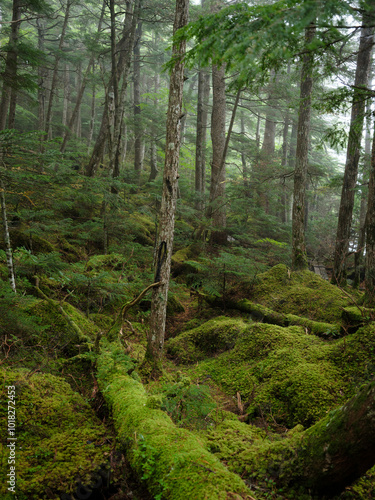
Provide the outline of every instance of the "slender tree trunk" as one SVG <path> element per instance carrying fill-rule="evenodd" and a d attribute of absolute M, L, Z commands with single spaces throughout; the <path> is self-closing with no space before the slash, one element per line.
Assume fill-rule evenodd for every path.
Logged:
<path fill-rule="evenodd" d="M 89 153 L 93 137 L 94 129 L 95 125 L 96 109 L 96 86 L 94 83 L 92 91 L 91 106 L 91 113 L 89 130 L 88 139 L 88 153 Z M 95 67 L 93 69 L 95 72 Z"/>
<path fill-rule="evenodd" d="M 292 268 L 296 270 L 304 269 L 308 267 L 306 250 L 305 235 L 305 213 L 306 185 L 308 161 L 308 153 L 310 129 L 311 105 L 311 98 L 313 82 L 312 74 L 313 66 L 313 55 L 308 49 L 303 58 L 301 74 L 300 101 L 298 124 L 296 155 L 296 162 L 294 178 L 293 212 L 292 219 Z M 307 47 L 311 43 L 315 36 L 316 26 L 312 23 L 305 31 L 305 46 Z"/>
<path fill-rule="evenodd" d="M 206 69 L 202 68 L 199 70 L 198 81 L 198 92 L 197 115 L 196 145 L 195 168 L 195 188 L 197 200 L 196 201 L 196 209 L 202 212 L 204 209 L 204 203 L 205 185 L 206 177 L 205 173 L 206 167 L 206 151 L 207 133 L 208 111 L 208 104 L 210 89 L 210 77 L 209 73 Z"/>
<path fill-rule="evenodd" d="M 212 223 L 214 228 L 211 239 L 212 243 L 217 244 L 226 243 L 226 234 L 225 230 L 226 222 L 225 197 L 225 168 L 223 164 L 223 158 L 225 163 L 224 151 L 225 143 L 225 129 L 226 107 L 225 80 L 225 66 L 219 68 L 215 65 L 212 66 L 212 89 L 213 99 L 211 121 L 212 158 L 211 167 L 210 194 L 209 198 L 208 217 L 212 218 Z"/>
<path fill-rule="evenodd" d="M 366 270 L 365 279 L 365 286 L 366 300 L 367 304 L 373 307 L 375 304 L 375 127 L 374 127 L 372 148 L 370 176 L 369 182 L 366 221 L 365 222 L 366 244 L 365 266 Z"/>
<path fill-rule="evenodd" d="M 46 92 L 45 85 L 46 87 L 47 69 L 42 65 L 38 65 L 38 130 L 42 131 L 45 130 L 45 114 Z M 45 49 L 45 44 L 44 40 L 45 34 L 45 20 L 37 19 L 36 21 L 38 33 L 38 49 L 43 53 Z"/>
<path fill-rule="evenodd" d="M 48 106 L 46 114 L 45 123 L 45 133 L 46 131 L 45 139 L 47 139 L 52 132 L 52 110 L 53 102 L 56 91 L 58 80 L 59 73 L 58 75 L 59 64 L 61 56 L 60 56 L 64 43 L 67 28 L 70 15 L 70 9 L 72 4 L 72 0 L 68 0 L 67 2 L 64 20 L 59 42 L 58 50 L 53 70 L 51 83 L 50 90 Z"/>
<path fill-rule="evenodd" d="M 334 257 L 333 281 L 340 284 L 344 284 L 346 280 L 346 258 L 349 245 L 355 194 L 355 188 L 357 179 L 365 106 L 365 99 L 363 91 L 360 89 L 367 87 L 368 83 L 371 60 L 372 47 L 374 42 L 374 27 L 370 25 L 373 24 L 375 2 L 372 0 L 370 2 L 372 9 L 371 15 L 367 12 L 363 17 L 363 22 L 358 53 L 354 86 L 355 86 L 352 108 L 345 170 L 340 205 Z"/>
<path fill-rule="evenodd" d="M 14 293 L 16 293 L 16 287 L 13 262 L 12 254 L 12 250 L 10 240 L 8 224 L 6 207 L 5 198 L 5 189 L 3 181 L 0 178 L 0 198 L 2 217 L 3 226 L 4 234 L 4 239 L 6 250 L 6 257 L 8 272 L 8 276 L 10 285 Z"/>
<path fill-rule="evenodd" d="M 250 185 L 249 174 L 249 170 L 246 159 L 245 148 L 245 136 L 246 132 L 245 127 L 245 120 L 244 111 L 245 110 L 241 109 L 240 119 L 241 133 L 242 139 L 243 141 L 241 145 L 241 158 L 243 178 L 244 187 L 246 196 L 250 196 L 250 192 L 249 189 Z"/>
<path fill-rule="evenodd" d="M 66 128 L 68 124 L 68 109 L 70 97 L 70 84 L 69 67 L 67 63 L 64 66 L 63 74 L 64 74 L 63 78 L 64 82 L 64 91 L 63 104 L 62 121 L 62 125 L 65 129 Z"/>
<path fill-rule="evenodd" d="M 12 17 L 11 30 L 9 38 L 9 49 L 6 56 L 5 65 L 3 76 L 3 84 L 0 105 L 0 131 L 6 129 L 6 124 L 12 92 L 12 88 L 15 87 L 17 78 L 17 45 L 21 20 L 21 10 L 22 2 L 19 0 L 13 0 Z"/>
<path fill-rule="evenodd" d="M 186 42 L 174 43 L 171 56 L 176 58 L 170 77 L 169 102 L 167 116 L 166 144 L 162 199 L 159 220 L 159 226 L 155 257 L 155 282 L 161 282 L 160 286 L 153 288 L 151 307 L 150 326 L 147 349 L 146 358 L 151 364 L 153 372 L 156 376 L 160 369 L 160 362 L 162 357 L 164 342 L 167 302 L 174 231 L 174 227 L 178 182 L 178 172 L 180 141 L 180 134 L 184 73 L 184 63 L 182 59 L 185 53 Z M 173 33 L 187 24 L 188 16 L 189 0 L 176 0 L 176 10 Z"/>
<path fill-rule="evenodd" d="M 134 145 L 134 168 L 138 185 L 140 182 L 140 178 L 143 167 L 143 157 L 142 153 L 143 139 L 143 134 L 141 120 L 141 55 L 140 51 L 142 32 L 142 23 L 140 22 L 137 27 L 136 34 L 136 38 L 133 51 L 134 55 L 133 68 L 133 95 L 134 131 L 135 136 Z"/>
<path fill-rule="evenodd" d="M 116 48 L 116 52 L 119 54 L 115 70 L 113 70 L 108 85 L 108 89 L 113 89 L 114 85 L 122 78 L 126 89 L 131 61 L 132 52 L 134 44 L 135 34 L 139 13 L 140 0 L 130 0 L 127 4 L 127 9 L 124 22 L 123 35 Z M 95 176 L 97 170 L 102 160 L 108 135 L 109 125 L 110 127 L 108 109 L 111 91 L 106 94 L 106 97 L 100 130 L 97 138 L 94 147 L 89 163 L 86 168 L 86 175 L 90 177 Z"/>

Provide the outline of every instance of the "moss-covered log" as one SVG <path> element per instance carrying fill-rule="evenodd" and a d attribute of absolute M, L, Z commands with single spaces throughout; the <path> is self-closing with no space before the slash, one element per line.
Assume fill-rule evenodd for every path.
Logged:
<path fill-rule="evenodd" d="M 375 381 L 361 388 L 358 394 L 342 407 L 331 412 L 324 418 L 304 432 L 293 433 L 289 438 L 273 443 L 255 445 L 252 449 L 242 452 L 238 458 L 242 463 L 249 476 L 257 476 L 265 472 L 273 476 L 277 481 L 286 486 L 297 488 L 309 489 L 324 495 L 333 495 L 338 493 L 362 475 L 375 464 Z"/>
<path fill-rule="evenodd" d="M 249 314 L 253 319 L 263 321 L 263 322 L 286 327 L 293 325 L 302 326 L 306 328 L 308 332 L 316 335 L 325 337 L 334 336 L 338 334 L 340 330 L 340 325 L 311 320 L 307 318 L 298 316 L 293 314 L 288 314 L 277 312 L 263 305 L 252 302 L 246 299 L 243 299 L 236 302 L 237 301 L 225 300 L 226 307 L 232 308 Z M 204 296 L 204 298 L 210 305 L 217 306 L 222 306 L 223 302 L 222 298 L 210 296 Z"/>
<path fill-rule="evenodd" d="M 201 499 L 252 499 L 250 492 L 243 481 L 235 474 L 228 471 L 220 461 L 206 450 L 202 441 L 189 431 L 176 427 L 166 413 L 159 409 L 160 402 L 156 396 L 148 396 L 142 384 L 128 374 L 133 370 L 132 362 L 123 352 L 121 346 L 110 343 L 98 358 L 98 381 L 105 397 L 112 410 L 119 443 L 133 468 L 146 483 L 150 491 L 159 498 L 170 498 L 176 500 L 188 498 Z"/>

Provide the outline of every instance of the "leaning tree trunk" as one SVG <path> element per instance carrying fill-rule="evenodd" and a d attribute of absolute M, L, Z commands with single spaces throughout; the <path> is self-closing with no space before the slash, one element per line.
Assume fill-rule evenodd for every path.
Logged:
<path fill-rule="evenodd" d="M 155 282 L 162 282 L 159 286 L 153 289 L 151 305 L 150 330 L 148 336 L 146 359 L 152 365 L 152 372 L 156 375 L 159 371 L 163 351 L 166 319 L 166 311 L 173 241 L 178 182 L 178 171 L 180 144 L 180 134 L 184 73 L 184 65 L 183 58 L 187 44 L 183 41 L 173 45 L 172 56 L 175 60 L 170 77 L 169 99 L 167 117 L 166 142 L 162 200 L 159 218 L 159 225 L 155 259 Z M 176 9 L 173 33 L 187 24 L 189 0 L 176 0 Z"/>
<path fill-rule="evenodd" d="M 310 129 L 311 105 L 311 98 L 313 82 L 312 76 L 313 62 L 313 56 L 308 46 L 315 37 L 316 26 L 312 23 L 305 31 L 305 42 L 306 52 L 303 58 L 303 63 L 301 73 L 300 102 L 297 134 L 296 161 L 294 177 L 294 184 L 292 226 L 292 268 L 296 270 L 308 268 L 307 259 L 305 237 L 305 211 L 306 185 L 308 161 L 308 152 Z"/>
<path fill-rule="evenodd" d="M 109 116 L 110 94 L 112 95 L 111 89 L 123 78 L 123 89 L 125 83 L 125 91 L 129 74 L 131 59 L 135 36 L 136 27 L 139 13 L 140 0 L 130 0 L 127 4 L 127 10 L 124 22 L 123 35 L 116 47 L 116 51 L 119 55 L 117 60 L 116 69 L 112 68 L 112 72 L 108 86 L 109 90 L 106 95 L 100 130 L 93 149 L 89 163 L 86 168 L 86 175 L 90 177 L 94 177 L 103 157 L 105 146 L 108 136 L 108 132 L 110 125 Z M 115 146 L 113 143 L 111 146 L 112 150 Z"/>
<path fill-rule="evenodd" d="M 370 4 L 373 12 L 364 14 L 357 60 L 354 88 L 354 93 L 351 116 L 351 121 L 348 140 L 346 161 L 339 213 L 334 258 L 333 281 L 339 284 L 344 284 L 346 280 L 346 260 L 349 244 L 356 185 L 365 110 L 365 98 L 363 89 L 368 86 L 369 73 L 371 65 L 371 58 L 372 48 L 374 41 L 374 29 L 373 25 L 375 1 L 371 0 Z"/>

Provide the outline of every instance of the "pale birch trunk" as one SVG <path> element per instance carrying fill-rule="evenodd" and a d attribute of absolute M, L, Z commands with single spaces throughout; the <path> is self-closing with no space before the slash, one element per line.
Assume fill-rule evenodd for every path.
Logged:
<path fill-rule="evenodd" d="M 14 293 L 16 293 L 16 287 L 13 262 L 12 254 L 12 250 L 10 240 L 8 224 L 6 208 L 5 197 L 5 188 L 2 180 L 0 178 L 0 198 L 2 217 L 4 235 L 4 239 L 6 250 L 6 259 L 8 271 L 8 277 L 10 285 Z"/>

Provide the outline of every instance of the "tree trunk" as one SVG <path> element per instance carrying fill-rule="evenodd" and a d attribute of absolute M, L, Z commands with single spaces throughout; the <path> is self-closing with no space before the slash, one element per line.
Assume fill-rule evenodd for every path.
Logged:
<path fill-rule="evenodd" d="M 15 281 L 13 261 L 12 254 L 12 250 L 10 240 L 8 224 L 6 208 L 5 197 L 5 188 L 2 180 L 0 178 L 0 198 L 2 217 L 3 226 L 4 234 L 4 239 L 6 251 L 6 257 L 8 272 L 8 276 L 10 285 L 14 293 L 16 293 L 16 285 Z"/>
<path fill-rule="evenodd" d="M 351 119 L 347 149 L 347 154 L 338 220 L 334 257 L 333 282 L 340 284 L 344 284 L 346 280 L 346 258 L 348 250 L 351 228 L 355 194 L 355 189 L 357 178 L 365 107 L 365 99 L 363 91 L 360 89 L 367 87 L 371 62 L 372 47 L 374 42 L 374 27 L 370 25 L 373 24 L 375 1 L 371 0 L 370 4 L 373 12 L 364 14 L 363 18 L 359 48 L 357 56 L 357 61 L 355 79 L 355 87 L 351 115 Z"/>
<path fill-rule="evenodd" d="M 305 46 L 308 50 L 303 57 L 303 63 L 301 73 L 300 102 L 298 124 L 296 155 L 296 163 L 294 177 L 294 190 L 292 224 L 292 268 L 296 270 L 308 268 L 305 239 L 305 198 L 308 161 L 308 153 L 310 129 L 311 103 L 311 98 L 313 82 L 312 76 L 313 64 L 313 54 L 309 51 L 308 46 L 315 37 L 316 27 L 312 23 L 305 31 Z"/>
<path fill-rule="evenodd" d="M 13 8 L 12 15 L 11 32 L 9 38 L 9 49 L 7 52 L 5 63 L 5 68 L 3 74 L 3 84 L 0 105 L 0 131 L 5 129 L 6 125 L 10 102 L 11 101 L 12 89 L 16 86 L 17 80 L 17 45 L 21 20 L 21 10 L 22 2 L 19 0 L 13 0 Z"/>
<path fill-rule="evenodd" d="M 212 89 L 213 99 L 211 121 L 212 156 L 211 169 L 210 191 L 208 213 L 208 217 L 212 219 L 213 231 L 211 237 L 211 243 L 218 244 L 226 243 L 226 234 L 225 230 L 226 222 L 225 197 L 225 159 L 224 155 L 225 137 L 226 101 L 225 86 L 225 66 L 219 68 L 215 65 L 212 66 Z"/>
<path fill-rule="evenodd" d="M 54 96 L 55 96 L 58 79 L 59 64 L 61 56 L 60 57 L 64 43 L 66 31 L 68 24 L 70 13 L 70 9 L 72 4 L 72 0 L 68 0 L 67 2 L 64 20 L 60 37 L 59 38 L 59 44 L 57 54 L 54 65 L 50 89 L 49 99 L 48 106 L 45 119 L 45 130 L 46 134 L 44 137 L 46 141 L 49 137 L 52 132 L 52 109 Z"/>
<path fill-rule="evenodd" d="M 174 227 L 178 182 L 178 172 L 180 141 L 180 132 L 184 75 L 184 63 L 182 59 L 185 53 L 186 43 L 182 42 L 173 44 L 172 55 L 176 62 L 173 67 L 170 78 L 169 98 L 167 118 L 165 162 L 164 168 L 162 201 L 159 218 L 159 226 L 155 258 L 155 282 L 161 282 L 160 286 L 153 289 L 151 306 L 150 329 L 148 336 L 146 359 L 152 365 L 152 370 L 155 375 L 159 372 L 164 343 L 166 312 L 174 231 Z M 188 21 L 188 14 L 189 0 L 176 0 L 176 9 L 174 25 L 174 33 L 180 28 L 186 25 Z"/>
<path fill-rule="evenodd" d="M 374 128 L 373 138 L 370 175 L 368 193 L 367 211 L 365 224 L 366 242 L 366 254 L 365 258 L 366 266 L 365 282 L 366 300 L 367 304 L 371 306 L 375 306 L 375 130 Z"/>
<path fill-rule="evenodd" d="M 137 27 L 136 34 L 136 38 L 133 51 L 134 55 L 133 68 L 133 102 L 134 124 L 134 132 L 135 136 L 134 145 L 134 167 L 137 183 L 140 184 L 140 176 L 143 169 L 143 156 L 142 152 L 143 140 L 143 134 L 141 120 L 141 55 L 140 51 L 142 32 L 142 23 L 140 22 Z"/>
<path fill-rule="evenodd" d="M 204 208 L 205 183 L 206 179 L 205 171 L 206 167 L 206 140 L 207 136 L 208 104 L 210 89 L 210 76 L 208 71 L 204 68 L 200 68 L 198 76 L 198 89 L 196 141 L 195 170 L 195 182 L 196 202 L 195 206 L 198 211 L 203 212 Z"/>
<path fill-rule="evenodd" d="M 47 71 L 44 65 L 38 65 L 38 130 L 42 131 L 45 130 L 45 114 L 46 92 L 45 86 L 46 82 L 47 75 Z M 45 50 L 45 45 L 44 41 L 45 33 L 45 20 L 37 19 L 36 21 L 38 33 L 38 49 L 43 53 Z"/>
<path fill-rule="evenodd" d="M 127 85 L 133 47 L 134 45 L 135 34 L 139 12 L 140 0 L 131 0 L 126 4 L 128 5 L 124 22 L 123 35 L 116 47 L 116 52 L 119 54 L 115 71 L 112 67 L 112 72 L 107 89 L 113 89 L 114 85 L 123 77 L 123 87 Z M 92 154 L 89 163 L 86 168 L 86 175 L 90 177 L 94 177 L 103 157 L 106 143 L 108 136 L 109 124 L 109 104 L 111 91 L 109 90 L 106 95 L 100 130 L 94 146 Z M 111 151 L 115 145 L 111 145 Z"/>

